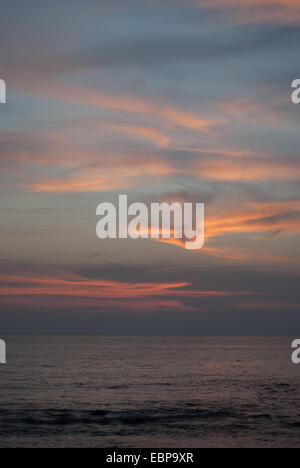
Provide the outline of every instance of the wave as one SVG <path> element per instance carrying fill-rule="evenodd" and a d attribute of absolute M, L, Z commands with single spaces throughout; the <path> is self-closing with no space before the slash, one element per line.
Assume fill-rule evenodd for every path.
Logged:
<path fill-rule="evenodd" d="M 237 416 L 233 412 L 227 409 L 211 410 L 202 410 L 190 409 L 179 411 L 177 410 L 173 411 L 169 409 L 133 411 L 112 411 L 101 409 L 97 409 L 90 411 L 78 411 L 54 409 L 37 410 L 28 409 L 20 411 L 12 411 L 0 412 L 0 421 L 1 425 L 21 424 L 29 426 L 64 426 L 78 424 L 94 424 L 99 425 L 116 424 L 135 425 L 149 423 L 177 422 L 189 420 L 224 419 Z"/>

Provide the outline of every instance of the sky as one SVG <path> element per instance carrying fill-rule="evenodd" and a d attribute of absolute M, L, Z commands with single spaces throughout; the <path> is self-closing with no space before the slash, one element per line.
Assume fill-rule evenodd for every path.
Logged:
<path fill-rule="evenodd" d="M 299 77 L 300 0 L 78 0 L 2 0 L 0 23 L 0 76 L 7 84 L 7 103 L 0 106 L 0 333 L 37 333 L 125 335 L 294 335 L 300 326 L 299 247 L 300 218 L 299 107 L 291 102 L 291 82 Z M 205 247 L 198 251 L 186 251 L 179 242 L 160 242 L 153 240 L 100 240 L 96 235 L 96 207 L 103 202 L 117 202 L 119 194 L 127 194 L 131 202 L 179 202 L 205 203 Z"/>

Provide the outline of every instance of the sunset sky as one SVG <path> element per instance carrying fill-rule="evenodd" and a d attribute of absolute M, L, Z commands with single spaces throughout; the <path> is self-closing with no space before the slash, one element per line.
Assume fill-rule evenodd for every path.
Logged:
<path fill-rule="evenodd" d="M 291 102 L 291 82 L 300 76 L 300 0 L 124 0 L 2 0 L 0 24 L 0 77 L 7 83 L 7 104 L 0 106 L 0 216 L 0 333 L 89 333 L 113 335 L 235 335 L 293 334 L 300 328 L 300 246 L 300 180 L 299 139 L 300 107 Z M 148 240 L 101 240 L 96 237 L 96 209 L 100 202 L 117 202 L 119 194 L 127 194 L 131 202 L 197 202 L 206 204 L 206 245 L 201 251 L 186 251 L 179 242 L 169 243 Z"/>

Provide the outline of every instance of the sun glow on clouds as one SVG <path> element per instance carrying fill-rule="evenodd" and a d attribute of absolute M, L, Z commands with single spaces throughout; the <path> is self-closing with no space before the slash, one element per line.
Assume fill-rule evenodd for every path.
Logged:
<path fill-rule="evenodd" d="M 181 161 L 174 161 L 161 157 L 141 157 L 124 158 L 116 157 L 107 162 L 105 167 L 83 168 L 79 170 L 77 175 L 70 174 L 62 179 L 54 179 L 48 178 L 29 185 L 26 189 L 38 192 L 66 193 L 87 192 L 96 192 L 138 187 L 146 183 L 150 183 L 153 177 L 159 178 L 180 175 L 192 176 L 200 181 L 242 181 L 297 181 L 300 177 L 300 167 L 297 163 L 286 161 L 278 161 L 271 158 L 248 158 L 240 157 L 233 160 L 216 156 L 206 157 L 183 165 Z M 101 156 L 97 164 L 101 166 Z"/>
<path fill-rule="evenodd" d="M 111 94 L 106 91 L 96 90 L 71 85 L 67 86 L 51 82 L 44 81 L 43 83 L 37 82 L 27 84 L 23 91 L 32 92 L 43 97 L 69 103 L 123 112 L 131 114 L 150 115 L 162 119 L 164 125 L 173 125 L 185 128 L 197 129 L 198 131 L 209 132 L 211 128 L 220 119 L 214 120 L 202 118 L 194 113 L 183 110 L 167 103 L 163 99 L 131 96 L 123 94 Z"/>
<path fill-rule="evenodd" d="M 195 310 L 192 306 L 185 303 L 185 299 L 218 299 L 250 295 L 252 292 L 236 291 L 191 290 L 192 283 L 131 283 L 92 279 L 74 275 L 70 275 L 58 277 L 40 277 L 19 275 L 0 275 L 0 292 L 1 302 L 13 304 L 26 304 L 38 301 L 44 302 L 45 298 L 57 299 L 57 303 L 68 304 L 73 306 L 85 304 L 97 306 L 101 309 L 124 308 L 131 308 L 135 310 L 154 310 L 166 308 L 180 310 Z"/>
<path fill-rule="evenodd" d="M 235 233 L 245 233 L 252 234 L 256 233 L 265 234 L 270 234 L 275 232 L 277 236 L 295 234 L 300 231 L 300 200 L 294 200 L 282 202 L 246 202 L 240 207 L 235 208 L 229 207 L 223 207 L 217 211 L 208 212 L 205 221 L 205 237 L 209 239 Z M 184 247 L 184 241 L 177 239 L 166 240 L 160 239 L 158 241 L 165 242 Z"/>
<path fill-rule="evenodd" d="M 246 24 L 249 23 L 273 22 L 282 23 L 299 23 L 300 19 L 300 6 L 298 0 L 218 0 L 186 0 L 189 4 L 197 6 L 201 8 L 204 7 L 223 11 L 225 15 L 237 22 Z"/>
<path fill-rule="evenodd" d="M 40 23 L 27 5 L 28 14 L 16 16 L 11 6 L 3 16 L 5 40 L 1 51 L 12 98 L 4 110 L 0 144 L 2 247 L 1 263 L 14 275 L 0 274 L 0 304 L 19 306 L 22 313 L 35 305 L 39 311 L 69 307 L 84 314 L 86 310 L 135 312 L 152 311 L 221 311 L 242 308 L 249 311 L 270 308 L 296 310 L 299 303 L 299 292 L 290 292 L 299 275 L 300 191 L 298 108 L 290 102 L 290 80 L 294 76 L 298 53 L 300 13 L 300 0 L 178 0 L 144 1 L 111 5 L 103 11 L 100 2 L 91 19 L 83 2 L 70 2 L 72 22 L 60 21 L 61 2 L 53 0 L 55 6 L 46 24 Z M 110 201 L 118 193 L 127 193 L 137 201 L 205 202 L 205 247 L 197 253 L 184 252 L 185 242 L 178 239 L 137 240 L 135 244 L 111 241 L 97 243 L 95 207 L 99 201 Z M 51 268 L 56 261 L 54 276 L 23 274 L 23 265 L 33 272 L 42 261 Z M 142 283 L 129 283 L 127 274 L 137 259 L 145 268 L 137 277 Z M 64 272 L 97 271 L 111 276 L 111 280 L 95 279 Z M 23 43 L 17 45 L 10 18 L 16 18 Z M 275 296 L 264 298 L 260 293 L 266 284 Z M 209 271 L 202 290 L 199 276 L 205 271 Z M 86 19 L 74 26 L 75 11 Z M 118 261 L 125 268 L 116 274 Z M 284 290 L 276 303 L 277 289 Z M 112 269 L 104 270 L 108 258 Z M 100 269 L 86 269 L 91 263 Z M 273 281 L 276 274 L 284 281 Z M 259 293 L 238 290 L 248 288 Z M 69 38 L 62 47 L 62 37 Z"/>

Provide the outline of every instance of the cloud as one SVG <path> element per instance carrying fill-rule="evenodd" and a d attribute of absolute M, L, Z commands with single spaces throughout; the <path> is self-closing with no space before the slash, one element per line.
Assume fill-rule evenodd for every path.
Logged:
<path fill-rule="evenodd" d="M 135 125 L 113 124 L 104 124 L 104 128 L 115 130 L 126 134 L 133 135 L 143 140 L 149 140 L 156 144 L 157 146 L 164 147 L 171 141 L 171 138 L 167 136 L 159 130 L 149 127 L 144 127 Z"/>
<path fill-rule="evenodd" d="M 243 309 L 257 309 L 255 310 L 264 309 L 270 309 L 274 310 L 279 309 L 284 311 L 285 310 L 299 310 L 300 306 L 300 302 L 294 302 L 284 301 L 286 302 L 280 301 L 276 301 L 268 300 L 270 301 L 260 302 L 236 302 L 232 303 L 232 306 L 236 308 Z"/>
<path fill-rule="evenodd" d="M 236 263 L 241 262 L 249 264 L 270 264 L 278 263 L 299 264 L 300 258 L 296 253 L 285 254 L 279 250 L 272 248 L 272 241 L 281 237 L 296 235 L 300 233 L 300 200 L 295 200 L 280 202 L 246 202 L 241 200 L 239 205 L 234 207 L 223 204 L 208 205 L 206 209 L 205 224 L 205 247 L 198 252 L 203 256 L 207 255 L 219 259 Z M 269 238 L 269 249 L 247 245 L 243 247 L 234 245 L 230 240 L 230 236 L 238 235 L 246 236 L 250 239 L 255 241 Z M 157 239 L 156 241 L 185 249 L 185 239 Z M 177 201 L 185 202 L 185 198 L 181 199 L 178 195 Z M 216 243 L 218 239 L 223 241 L 221 246 Z"/>
<path fill-rule="evenodd" d="M 220 108 L 229 113 L 231 117 L 235 118 L 237 122 L 241 122 L 242 120 L 246 123 L 251 123 L 256 122 L 274 129 L 278 128 L 279 129 L 290 126 L 294 124 L 294 116 L 292 115 L 288 119 L 289 115 L 285 111 L 284 105 L 290 105 L 289 98 L 285 95 L 284 97 L 276 99 L 272 95 L 269 99 L 256 99 L 256 100 L 245 97 L 236 97 L 233 99 L 222 102 L 220 102 Z M 266 94 L 270 90 L 266 89 Z M 277 92 L 273 89 L 274 94 Z"/>
<path fill-rule="evenodd" d="M 259 23 L 263 22 L 267 23 L 290 24 L 299 24 L 300 20 L 300 6 L 298 0 L 225 0 L 187 0 L 187 3 L 203 8 L 219 10 L 226 16 L 237 22 L 245 24 L 250 23 Z"/>
<path fill-rule="evenodd" d="M 214 121 L 203 118 L 192 112 L 180 109 L 169 104 L 162 99 L 142 97 L 138 97 L 121 93 L 111 93 L 105 90 L 95 89 L 88 87 L 76 86 L 71 84 L 65 85 L 56 81 L 48 81 L 45 79 L 42 81 L 30 81 L 24 83 L 14 79 L 13 84 L 23 92 L 32 93 L 43 98 L 53 99 L 58 101 L 116 111 L 120 111 L 131 114 L 151 115 L 160 118 L 166 124 L 170 124 L 181 127 L 195 129 L 199 131 L 208 132 L 218 121 Z"/>
<path fill-rule="evenodd" d="M 234 209 L 232 208 L 223 209 L 223 214 L 221 217 L 219 212 L 215 213 L 206 220 L 206 237 L 212 237 L 221 236 L 226 234 L 241 233 L 272 233 L 275 231 L 277 234 L 288 235 L 300 232 L 300 201 L 296 201 L 261 203 L 252 202 L 243 204 L 243 207 Z"/>
<path fill-rule="evenodd" d="M 206 179 L 225 181 L 266 181 L 299 180 L 300 176 L 300 166 L 298 162 L 287 158 L 285 159 L 274 158 L 266 159 L 257 158 L 257 157 L 232 161 L 231 159 L 219 157 L 221 158 L 201 160 L 198 162 L 190 173 Z"/>
<path fill-rule="evenodd" d="M 173 171 L 168 161 L 156 157 L 150 158 L 141 156 L 139 157 L 128 157 L 112 156 L 110 161 L 101 162 L 102 158 L 98 157 L 94 164 L 87 168 L 78 168 L 75 172 L 71 170 L 70 173 L 61 178 L 48 178 L 44 180 L 41 178 L 35 183 L 26 185 L 29 191 L 44 193 L 71 193 L 88 192 L 117 191 L 141 186 L 145 184 L 153 182 L 153 178 L 158 179 L 170 175 Z"/>
<path fill-rule="evenodd" d="M 100 310 L 123 309 L 127 310 L 150 311 L 160 310 L 165 308 L 176 310 L 196 310 L 196 308 L 186 303 L 187 299 L 222 299 L 253 294 L 251 292 L 237 291 L 191 290 L 192 284 L 187 282 L 163 283 L 131 283 L 109 280 L 88 278 L 72 274 L 53 277 L 46 276 L 12 275 L 1 275 L 0 277 L 0 296 L 2 304 L 9 304 L 24 305 L 40 303 L 42 305 L 82 307 L 96 306 Z"/>
<path fill-rule="evenodd" d="M 42 172 L 36 181 L 31 178 L 30 183 L 22 182 L 20 186 L 29 191 L 45 193 L 59 193 L 94 192 L 113 190 L 122 190 L 141 186 L 172 177 L 186 177 L 203 182 L 211 182 L 254 183 L 271 181 L 280 183 L 284 181 L 297 182 L 300 178 L 300 166 L 294 158 L 283 158 L 260 155 L 256 156 L 246 152 L 237 153 L 233 156 L 225 153 L 215 154 L 209 151 L 205 153 L 194 151 L 179 152 L 179 156 L 172 158 L 172 154 L 177 155 L 177 151 L 170 150 L 167 154 L 148 151 L 148 154 L 139 153 L 128 156 L 123 148 L 123 154 L 115 154 L 108 150 L 104 150 L 102 155 L 94 151 L 89 154 L 89 150 L 80 149 L 74 151 L 69 149 L 66 157 L 60 150 L 57 154 L 61 155 L 60 161 L 53 159 L 51 165 L 51 154 L 43 153 L 40 163 L 46 162 L 54 167 L 63 168 L 63 176 L 58 177 L 48 176 Z M 79 164 L 85 158 L 85 165 Z M 136 132 L 135 127 L 131 131 Z"/>

